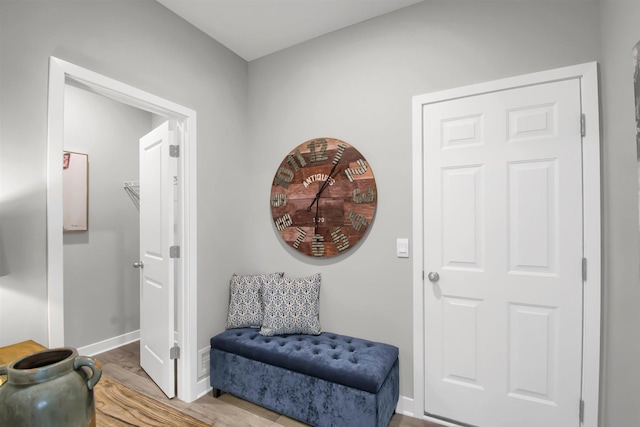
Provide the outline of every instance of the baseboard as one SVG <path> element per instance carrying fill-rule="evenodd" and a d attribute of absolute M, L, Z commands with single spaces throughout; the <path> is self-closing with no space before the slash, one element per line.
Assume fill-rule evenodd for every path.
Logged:
<path fill-rule="evenodd" d="M 396 413 L 397 413 L 411 417 L 414 417 L 413 408 L 414 406 L 413 399 L 404 396 L 400 396 L 398 403 L 396 407 Z"/>
<path fill-rule="evenodd" d="M 140 339 L 140 330 L 136 330 L 119 336 L 114 337 L 95 343 L 77 349 L 79 355 L 92 356 L 130 343 Z"/>
<path fill-rule="evenodd" d="M 437 418 L 426 416 L 425 416 L 421 419 L 440 425 L 440 426 L 451 427 L 463 427 L 459 424 L 457 424 Z"/>
<path fill-rule="evenodd" d="M 196 384 L 196 389 L 194 394 L 197 396 L 195 400 L 196 400 L 208 393 L 212 390 L 212 388 L 210 384 L 210 380 L 209 376 L 206 376 L 206 377 L 199 380 Z"/>
<path fill-rule="evenodd" d="M 414 409 L 414 400 L 411 398 L 400 396 L 398 404 L 396 408 L 396 412 L 403 415 L 432 422 L 442 426 L 449 427 L 460 427 L 459 425 L 439 419 L 427 416 L 417 417 L 414 414 L 413 407 Z"/>

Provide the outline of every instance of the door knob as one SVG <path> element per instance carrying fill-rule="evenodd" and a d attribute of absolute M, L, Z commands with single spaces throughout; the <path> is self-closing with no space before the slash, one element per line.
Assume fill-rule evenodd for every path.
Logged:
<path fill-rule="evenodd" d="M 440 276 L 439 275 L 437 272 L 429 272 L 428 274 L 428 278 L 431 282 L 435 282 L 439 281 Z"/>
<path fill-rule="evenodd" d="M 137 262 L 134 262 L 133 265 L 134 268 L 144 268 L 144 263 L 141 261 Z"/>

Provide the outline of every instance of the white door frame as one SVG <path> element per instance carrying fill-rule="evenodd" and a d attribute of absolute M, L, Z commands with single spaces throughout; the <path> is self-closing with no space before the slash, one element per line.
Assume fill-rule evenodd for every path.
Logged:
<path fill-rule="evenodd" d="M 179 185 L 182 196 L 179 203 L 178 243 L 181 247 L 181 265 L 177 278 L 177 338 L 181 353 L 178 363 L 178 398 L 189 403 L 198 397 L 197 374 L 197 265 L 196 112 L 190 109 L 55 57 L 50 57 L 49 63 L 47 185 L 47 275 L 48 297 L 48 347 L 64 346 L 63 247 L 62 169 L 60 165 L 60 156 L 63 151 L 64 131 L 64 93 L 66 81 L 70 80 L 86 86 L 95 92 L 117 101 L 140 109 L 172 118 L 184 125 L 179 158 Z"/>
<path fill-rule="evenodd" d="M 423 206 L 425 206 L 423 182 L 422 111 L 424 105 L 447 100 L 478 95 L 485 93 L 569 79 L 579 79 L 581 87 L 581 107 L 586 120 L 586 132 L 583 138 L 583 174 L 584 256 L 588 261 L 588 273 L 584 283 L 583 314 L 582 398 L 584 403 L 583 427 L 594 427 L 598 425 L 600 379 L 602 259 L 601 248 L 601 203 L 600 136 L 598 85 L 598 67 L 596 62 L 583 64 L 432 93 L 413 97 L 413 146 L 412 155 L 413 177 L 413 313 L 413 345 L 414 390 L 413 413 L 416 418 L 431 419 L 424 414 L 424 355 L 426 343 L 424 336 L 424 266 Z"/>

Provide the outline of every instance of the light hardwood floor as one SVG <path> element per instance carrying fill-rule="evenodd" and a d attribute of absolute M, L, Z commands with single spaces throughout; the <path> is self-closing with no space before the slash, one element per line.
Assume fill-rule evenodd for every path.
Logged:
<path fill-rule="evenodd" d="M 228 394 L 224 394 L 216 399 L 210 393 L 191 403 L 183 402 L 177 399 L 168 399 L 141 368 L 139 362 L 140 358 L 139 342 L 135 342 L 95 356 L 102 365 L 104 374 L 141 393 L 175 408 L 200 420 L 218 427 L 304 427 L 304 424 Z M 389 427 L 441 427 L 440 425 L 397 414 L 392 417 Z"/>

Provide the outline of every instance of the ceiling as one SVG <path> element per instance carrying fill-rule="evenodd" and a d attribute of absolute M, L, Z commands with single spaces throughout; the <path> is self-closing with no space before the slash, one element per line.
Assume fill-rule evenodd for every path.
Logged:
<path fill-rule="evenodd" d="M 325 34 L 419 2 L 424 0 L 156 0 L 160 3 L 246 60 L 250 61 L 280 50 Z"/>

